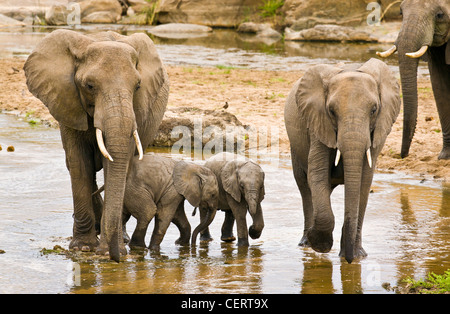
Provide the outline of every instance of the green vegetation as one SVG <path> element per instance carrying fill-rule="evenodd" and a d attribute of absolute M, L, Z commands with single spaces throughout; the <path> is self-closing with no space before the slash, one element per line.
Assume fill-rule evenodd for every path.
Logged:
<path fill-rule="evenodd" d="M 450 270 L 446 270 L 443 275 L 438 275 L 432 272 L 427 275 L 429 276 L 425 279 L 417 280 L 410 278 L 404 279 L 409 288 L 410 292 L 413 292 L 423 294 L 439 294 L 450 293 Z"/>
<path fill-rule="evenodd" d="M 273 17 L 277 15 L 277 10 L 283 6 L 284 4 L 284 0 L 264 0 L 263 3 L 264 4 L 260 7 L 259 8 L 261 11 L 261 15 L 264 17 Z"/>

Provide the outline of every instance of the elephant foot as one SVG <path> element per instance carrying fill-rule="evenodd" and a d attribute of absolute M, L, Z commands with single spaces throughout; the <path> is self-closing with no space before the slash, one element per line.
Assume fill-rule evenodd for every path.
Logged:
<path fill-rule="evenodd" d="M 249 245 L 249 243 L 248 238 L 238 238 L 238 244 L 236 244 L 240 247 L 248 247 Z"/>
<path fill-rule="evenodd" d="M 221 240 L 225 242 L 232 242 L 236 240 L 236 239 L 233 235 L 231 236 L 227 236 L 229 237 L 223 236 L 221 236 Z"/>
<path fill-rule="evenodd" d="M 450 147 L 443 147 L 443 148 L 438 157 L 439 160 L 449 160 L 450 158 Z"/>
<path fill-rule="evenodd" d="M 257 239 L 261 236 L 262 230 L 263 229 L 252 227 L 254 226 L 250 226 L 249 231 L 249 236 L 253 239 Z"/>
<path fill-rule="evenodd" d="M 181 238 L 178 238 L 175 242 L 176 245 L 183 246 L 188 246 L 190 243 L 190 237 L 186 239 L 179 237 Z"/>
<path fill-rule="evenodd" d="M 364 249 L 360 246 L 361 247 L 356 248 L 356 252 L 355 253 L 354 258 L 363 258 L 368 256 L 368 255 Z M 345 259 L 345 250 L 341 248 L 339 255 L 339 257 L 344 257 Z"/>
<path fill-rule="evenodd" d="M 77 236 L 79 237 L 74 236 L 69 245 L 69 249 L 71 250 L 87 252 L 91 251 L 95 251 L 99 244 L 99 241 L 96 236 L 92 237 L 84 236 Z"/>
<path fill-rule="evenodd" d="M 298 246 L 305 247 L 310 247 L 310 245 L 308 241 L 307 235 L 305 234 L 304 234 L 299 244 L 298 245 Z"/>
<path fill-rule="evenodd" d="M 333 239 L 332 232 L 326 231 L 322 231 L 312 228 L 308 231 L 307 235 L 308 241 L 312 249 L 318 252 L 322 253 L 326 253 L 330 251 L 332 247 L 333 243 Z"/>

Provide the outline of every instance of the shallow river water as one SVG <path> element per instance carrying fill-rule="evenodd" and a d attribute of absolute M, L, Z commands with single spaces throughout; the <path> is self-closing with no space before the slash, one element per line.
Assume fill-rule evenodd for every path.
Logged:
<path fill-rule="evenodd" d="M 383 287 L 400 285 L 406 277 L 422 278 L 429 272 L 441 273 L 450 268 L 450 187 L 443 184 L 397 174 L 376 173 L 363 227 L 363 245 L 369 256 L 349 265 L 338 256 L 343 213 L 343 188 L 336 188 L 332 198 L 336 222 L 334 245 L 330 253 L 320 254 L 297 245 L 302 235 L 303 221 L 300 196 L 292 174 L 290 159 L 258 159 L 266 174 L 266 196 L 262 204 L 265 221 L 265 228 L 260 239 L 251 240 L 249 249 L 238 249 L 235 244 L 225 244 L 220 242 L 220 228 L 224 215 L 219 211 L 210 229 L 215 240 L 194 249 L 178 247 L 173 243 L 178 237 L 178 230 L 172 225 L 168 230 L 158 255 L 143 252 L 130 254 L 119 264 L 85 254 L 83 258 L 41 253 L 42 248 L 52 249 L 57 244 L 67 249 L 72 232 L 72 202 L 69 176 L 65 166 L 63 151 L 58 130 L 42 126 L 33 126 L 11 115 L 0 114 L 0 191 L 0 249 L 4 251 L 0 256 L 0 293 L 281 293 L 286 294 L 309 293 L 395 293 Z M 186 202 L 187 216 L 193 226 L 198 225 L 198 216 L 190 216 L 193 208 Z M 129 234 L 134 228 L 132 218 L 127 226 Z M 15 152 L 6 152 L 9 145 L 15 146 Z M 179 158 L 192 159 L 188 156 L 171 156 Z M 170 156 L 170 152 L 155 152 Z M 193 160 L 201 164 L 203 160 Z"/>
<path fill-rule="evenodd" d="M 85 254 L 81 258 L 55 254 L 42 254 L 42 248 L 50 249 L 57 245 L 67 249 L 72 233 L 73 209 L 69 175 L 66 169 L 59 131 L 51 128 L 30 125 L 11 115 L 0 114 L 0 209 L 0 293 L 281 293 L 285 294 L 308 293 L 395 293 L 385 287 L 401 285 L 406 277 L 422 278 L 429 272 L 441 273 L 450 268 L 450 185 L 397 174 L 376 173 L 363 228 L 363 245 L 369 256 L 349 265 L 338 257 L 343 215 L 343 188 L 336 188 L 332 198 L 336 222 L 333 250 L 328 254 L 320 254 L 297 245 L 302 235 L 303 223 L 300 194 L 295 184 L 289 158 L 266 158 L 258 159 L 266 174 L 266 196 L 262 204 L 265 220 L 265 228 L 260 239 L 251 241 L 249 249 L 238 249 L 234 243 L 226 244 L 220 242 L 220 228 L 224 215 L 220 211 L 210 228 L 215 241 L 197 246 L 195 250 L 176 246 L 174 242 L 178 237 L 178 231 L 174 226 L 170 227 L 161 245 L 161 252 L 157 255 L 144 252 L 130 254 L 119 264 Z M 165 63 L 193 66 L 212 66 L 223 65 L 256 69 L 281 70 L 303 70 L 315 63 L 362 62 L 373 56 L 374 52 L 390 45 L 373 45 L 305 43 L 266 43 L 226 30 L 216 30 L 208 37 L 185 39 L 164 39 L 153 37 Z M 50 29 L 25 29 L 10 31 L 0 30 L 0 58 L 15 56 L 25 58 Z M 186 202 L 187 215 L 193 227 L 198 224 L 198 216 L 190 216 L 193 208 Z M 190 156 L 171 156 L 178 158 L 192 159 L 199 164 L 204 161 Z M 394 57 L 386 62 L 397 72 L 396 61 Z M 98 31 L 97 27 L 83 27 L 82 32 Z M 132 218 L 127 226 L 129 234 L 133 231 L 134 222 Z M 141 30 L 137 29 L 124 30 L 116 27 L 125 34 Z M 15 146 L 15 152 L 6 152 L 9 145 Z M 422 65 L 421 74 L 427 75 L 426 69 Z M 170 152 L 155 151 L 170 156 Z"/>

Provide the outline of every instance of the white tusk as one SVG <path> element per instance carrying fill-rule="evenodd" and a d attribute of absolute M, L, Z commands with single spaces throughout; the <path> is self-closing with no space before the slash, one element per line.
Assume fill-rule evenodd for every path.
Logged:
<path fill-rule="evenodd" d="M 134 138 L 135 140 L 139 155 L 139 160 L 142 160 L 143 158 L 143 150 L 141 142 L 139 137 L 138 132 L 136 129 L 133 133 Z"/>
<path fill-rule="evenodd" d="M 428 50 L 428 46 L 422 46 L 417 52 L 411 53 L 406 53 L 406 57 L 407 56 L 411 58 L 419 58 L 423 56 L 426 52 Z"/>
<path fill-rule="evenodd" d="M 341 154 L 340 150 L 338 148 L 337 150 L 335 162 L 335 166 L 338 166 L 340 160 Z"/>
<path fill-rule="evenodd" d="M 370 148 L 369 148 L 366 153 L 368 162 L 370 168 L 372 168 L 372 160 Z"/>
<path fill-rule="evenodd" d="M 395 45 L 393 46 L 388 50 L 384 52 L 376 52 L 377 55 L 383 58 L 386 58 L 390 56 L 397 51 L 397 47 Z"/>
<path fill-rule="evenodd" d="M 96 131 L 96 137 L 97 141 L 100 151 L 104 157 L 112 162 L 113 162 L 113 158 L 111 156 L 108 152 L 105 146 L 103 139 L 102 131 L 101 130 L 97 128 Z"/>

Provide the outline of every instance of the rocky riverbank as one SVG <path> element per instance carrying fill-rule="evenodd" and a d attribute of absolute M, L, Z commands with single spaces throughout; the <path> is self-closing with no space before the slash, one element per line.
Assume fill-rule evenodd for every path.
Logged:
<path fill-rule="evenodd" d="M 242 32 L 254 33 L 259 37 L 267 37 L 279 40 L 306 41 L 318 41 L 393 42 L 399 29 L 399 0 L 374 1 L 361 0 L 353 1 L 344 1 L 330 0 L 326 1 L 278 0 L 229 0 L 220 2 L 203 0 L 71 0 L 0 0 L 0 27 L 18 27 L 30 25 L 43 25 L 58 26 L 82 24 L 110 24 L 108 23 L 147 25 L 168 24 L 164 33 L 190 33 L 194 24 L 215 28 L 220 27 L 235 28 Z M 397 23 L 392 26 L 381 28 L 372 26 L 379 20 Z"/>

